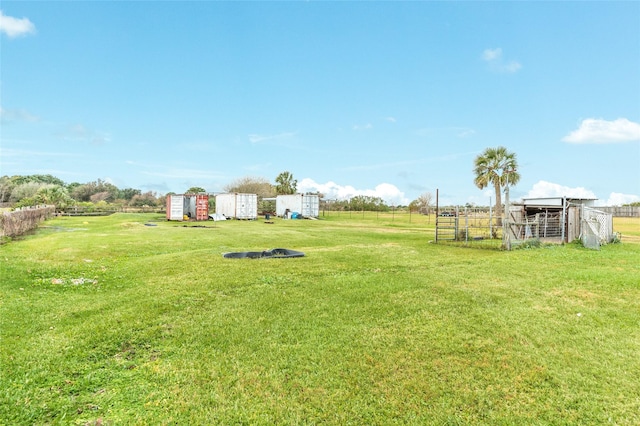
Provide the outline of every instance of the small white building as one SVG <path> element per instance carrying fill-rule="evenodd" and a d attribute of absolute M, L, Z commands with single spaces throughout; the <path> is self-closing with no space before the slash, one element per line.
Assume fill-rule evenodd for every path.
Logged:
<path fill-rule="evenodd" d="M 291 194 L 287 195 L 278 195 L 276 198 L 276 216 L 284 217 L 288 213 L 297 213 L 301 216 L 307 218 L 311 217 L 316 219 L 319 215 L 319 195 L 301 194 Z"/>
<path fill-rule="evenodd" d="M 216 200 L 215 213 L 218 214 L 223 215 L 228 218 L 253 220 L 257 219 L 258 202 L 256 194 L 238 193 L 226 193 L 216 195 Z"/>

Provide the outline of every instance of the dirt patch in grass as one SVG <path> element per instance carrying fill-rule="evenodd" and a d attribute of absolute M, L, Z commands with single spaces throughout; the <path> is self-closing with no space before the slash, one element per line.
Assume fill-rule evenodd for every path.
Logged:
<path fill-rule="evenodd" d="M 555 299 L 558 299 L 575 306 L 581 306 L 592 305 L 598 301 L 602 297 L 600 295 L 584 289 L 573 289 L 569 290 L 563 289 L 555 289 L 548 293 Z"/>

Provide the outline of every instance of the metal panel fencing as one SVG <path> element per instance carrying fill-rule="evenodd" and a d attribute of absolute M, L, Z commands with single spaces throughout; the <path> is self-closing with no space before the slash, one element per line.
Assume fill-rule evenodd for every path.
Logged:
<path fill-rule="evenodd" d="M 466 207 L 440 211 L 436 219 L 436 242 L 459 245 L 465 245 L 482 246 L 490 248 L 499 248 L 502 243 L 502 239 L 503 231 L 500 218 L 495 217 L 491 209 L 485 208 L 471 208 Z"/>
<path fill-rule="evenodd" d="M 563 227 L 562 212 L 560 211 L 546 211 L 530 215 L 525 216 L 524 221 L 520 223 L 516 223 L 517 231 L 515 234 L 518 239 L 541 238 L 562 238 Z"/>
<path fill-rule="evenodd" d="M 588 207 L 583 206 L 582 212 L 581 229 L 581 240 L 584 246 L 593 249 L 599 249 L 601 244 L 606 244 L 614 240 L 614 235 L 612 225 L 612 215 L 608 213 Z"/>

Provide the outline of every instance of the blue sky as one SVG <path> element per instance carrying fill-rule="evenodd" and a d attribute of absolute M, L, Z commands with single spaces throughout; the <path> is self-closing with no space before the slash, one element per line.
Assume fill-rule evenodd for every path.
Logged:
<path fill-rule="evenodd" d="M 640 200 L 640 2 L 286 2 L 143 1 L 129 2 L 28 2 L 3 0 L 0 19 L 0 175 L 52 174 L 69 183 L 105 179 L 122 188 L 181 193 L 195 185 L 217 193 L 234 180 L 248 175 L 273 180 L 281 171 L 291 171 L 302 191 L 319 190 L 333 199 L 361 194 L 379 196 L 393 204 L 406 204 L 424 192 L 439 193 L 441 204 L 488 204 L 493 192 L 473 186 L 473 159 L 487 147 L 505 146 L 517 155 L 521 180 L 511 191 L 512 198 L 560 195 L 592 197 L 611 205 Z"/>

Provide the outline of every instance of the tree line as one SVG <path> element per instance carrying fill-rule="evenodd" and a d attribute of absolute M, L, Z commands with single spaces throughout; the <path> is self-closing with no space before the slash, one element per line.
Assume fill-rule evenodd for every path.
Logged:
<path fill-rule="evenodd" d="M 50 174 L 23 175 L 5 176 L 0 177 L 0 206 L 22 207 L 46 204 L 51 205 L 56 205 L 59 210 L 74 206 L 89 205 L 142 207 L 147 206 L 152 207 L 163 206 L 167 195 L 171 195 L 176 193 L 160 194 L 153 191 L 142 192 L 139 188 L 119 188 L 111 183 L 101 179 L 85 183 L 74 182 L 68 183 Z M 297 190 L 297 181 L 290 172 L 286 171 L 278 174 L 273 185 L 266 178 L 243 177 L 225 186 L 224 191 L 231 192 L 256 193 L 261 198 L 274 197 L 279 194 L 294 194 Z M 207 193 L 203 187 L 191 187 L 184 191 L 185 194 L 194 193 Z"/>
<path fill-rule="evenodd" d="M 73 182 L 68 184 L 56 177 L 49 174 L 45 175 L 36 174 L 32 175 L 0 176 L 0 203 L 14 207 L 23 207 L 43 204 L 56 205 L 60 210 L 73 206 L 85 204 L 93 204 L 127 206 L 137 207 L 148 206 L 155 206 L 164 202 L 164 198 L 156 193 L 151 191 L 143 193 L 140 189 L 130 188 L 121 189 L 110 183 L 100 179 L 86 183 Z"/>
<path fill-rule="evenodd" d="M 29 175 L 25 176 L 0 176 L 0 203 L 17 207 L 41 204 L 52 204 L 61 209 L 81 203 L 100 204 L 135 207 L 164 205 L 165 197 L 173 193 L 161 195 L 151 191 L 146 192 L 133 188 L 121 189 L 110 183 L 99 179 L 88 183 L 66 183 L 53 175 Z M 501 146 L 496 148 L 488 148 L 474 159 L 474 184 L 480 189 L 492 186 L 495 192 L 495 215 L 500 216 L 502 205 L 502 190 L 508 195 L 508 188 L 517 184 L 520 179 L 516 155 L 505 148 Z M 273 185 L 267 178 L 246 176 L 238 179 L 224 186 L 225 192 L 251 193 L 256 194 L 264 203 L 280 194 L 293 194 L 297 192 L 297 181 L 289 171 L 284 171 L 277 176 Z M 356 211 L 362 210 L 375 211 L 387 211 L 391 208 L 379 197 L 359 195 L 347 200 L 337 200 L 326 203 L 325 208 Z M 429 214 L 432 206 L 433 194 L 426 192 L 406 206 L 409 210 Z M 203 193 L 208 191 L 200 187 L 191 187 L 184 193 Z M 323 198 L 323 194 L 316 194 Z M 263 210 L 269 206 L 262 206 Z"/>
<path fill-rule="evenodd" d="M 94 207 L 160 207 L 165 205 L 166 196 L 176 194 L 172 192 L 161 194 L 151 191 L 144 192 L 135 188 L 119 188 L 114 184 L 100 179 L 85 183 L 74 182 L 67 183 L 50 174 L 31 174 L 33 175 L 0 176 L 0 205 L 16 208 L 44 204 L 53 205 L 62 210 L 75 206 Z M 277 195 L 297 193 L 297 181 L 290 172 L 284 171 L 276 177 L 273 184 L 265 177 L 246 176 L 236 179 L 223 187 L 224 192 L 248 193 L 257 194 L 261 204 L 260 209 L 267 211 L 275 208 L 272 201 Z M 379 197 L 358 195 L 346 200 L 324 200 L 324 209 L 343 211 L 390 211 L 392 207 Z M 406 206 L 394 206 L 400 208 L 409 208 L 414 212 L 429 213 L 433 198 L 430 193 L 425 193 Z M 206 188 L 196 186 L 185 189 L 184 194 L 208 193 Z M 318 192 L 309 192 L 308 194 L 317 195 L 322 199 L 325 195 Z"/>

